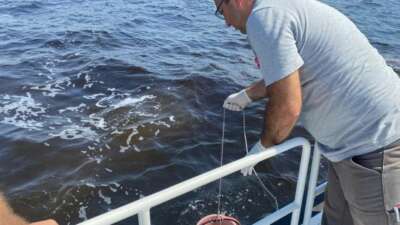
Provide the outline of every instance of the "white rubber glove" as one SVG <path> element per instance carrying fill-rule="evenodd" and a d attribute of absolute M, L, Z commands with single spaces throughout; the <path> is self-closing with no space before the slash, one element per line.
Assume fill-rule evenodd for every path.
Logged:
<path fill-rule="evenodd" d="M 258 153 L 266 150 L 266 149 L 261 143 L 261 141 L 258 141 L 247 154 L 246 156 Z M 254 169 L 255 163 L 254 165 L 241 169 L 241 172 L 243 176 L 253 175 L 252 174 Z"/>
<path fill-rule="evenodd" d="M 224 102 L 223 107 L 229 110 L 234 111 L 239 111 L 243 110 L 246 106 L 252 102 L 252 101 L 246 92 L 246 89 L 244 89 L 239 92 L 235 93 L 234 93 L 227 97 L 225 101 Z"/>

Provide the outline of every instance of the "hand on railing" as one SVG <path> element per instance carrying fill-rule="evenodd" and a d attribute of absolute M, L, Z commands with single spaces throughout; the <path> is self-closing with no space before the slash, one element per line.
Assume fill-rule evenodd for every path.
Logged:
<path fill-rule="evenodd" d="M 247 154 L 246 156 L 258 153 L 262 151 L 265 151 L 266 149 L 261 143 L 261 141 L 258 141 Z M 245 176 L 251 175 L 253 174 L 254 166 L 256 165 L 254 165 L 241 169 L 241 172 L 244 177 Z"/>

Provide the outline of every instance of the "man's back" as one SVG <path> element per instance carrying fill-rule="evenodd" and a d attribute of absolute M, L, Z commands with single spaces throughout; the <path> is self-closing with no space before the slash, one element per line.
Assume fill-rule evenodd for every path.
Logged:
<path fill-rule="evenodd" d="M 288 75 L 279 73 L 277 67 L 289 67 L 292 62 L 296 64 L 293 68 L 300 65 L 303 100 L 303 105 L 301 121 L 304 126 L 316 139 L 320 144 L 320 149 L 326 157 L 333 161 L 338 161 L 352 156 L 366 153 L 387 145 L 395 141 L 400 135 L 400 80 L 391 68 L 386 65 L 385 61 L 369 43 L 366 38 L 349 19 L 336 10 L 322 3 L 312 0 L 257 0 L 247 23 L 247 29 L 250 43 L 260 59 L 262 72 L 267 85 L 269 80 L 277 80 L 270 77 Z"/>

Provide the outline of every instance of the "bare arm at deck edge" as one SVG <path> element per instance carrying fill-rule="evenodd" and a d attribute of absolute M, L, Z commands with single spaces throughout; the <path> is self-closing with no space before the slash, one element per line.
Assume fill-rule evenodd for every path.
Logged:
<path fill-rule="evenodd" d="M 267 96 L 269 100 L 266 104 L 264 119 L 264 127 L 261 136 L 261 144 L 265 147 L 269 147 L 280 143 L 286 139 L 295 125 L 300 115 L 302 104 L 301 86 L 298 69 L 286 77 L 274 83 L 267 87 Z"/>

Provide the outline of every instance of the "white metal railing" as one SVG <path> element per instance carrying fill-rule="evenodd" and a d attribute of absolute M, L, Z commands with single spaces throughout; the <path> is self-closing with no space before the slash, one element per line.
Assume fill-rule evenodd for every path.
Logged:
<path fill-rule="evenodd" d="M 310 176 L 308 186 L 307 196 L 304 213 L 303 216 L 303 225 L 320 224 L 321 220 L 322 212 L 318 213 L 316 216 L 312 217 L 312 210 L 314 205 L 315 197 L 323 193 L 326 187 L 327 183 L 328 182 L 325 182 L 317 187 L 317 183 L 319 171 L 319 168 L 321 157 L 318 147 L 314 147 L 314 150 L 312 159 L 312 163 L 310 172 Z"/>
<path fill-rule="evenodd" d="M 250 155 L 190 179 L 182 182 L 171 187 L 118 208 L 78 224 L 79 225 L 109 225 L 138 214 L 139 225 L 151 225 L 151 220 L 150 211 L 153 207 L 184 194 L 242 169 L 287 151 L 298 146 L 302 146 L 302 153 L 295 197 L 294 201 L 285 206 L 255 223 L 255 225 L 266 225 L 271 224 L 291 213 L 292 212 L 291 225 L 299 225 L 300 213 L 304 192 L 307 176 L 308 167 L 311 153 L 310 143 L 305 138 L 294 138 L 283 143 L 269 148 L 265 151 L 252 155 Z"/>

